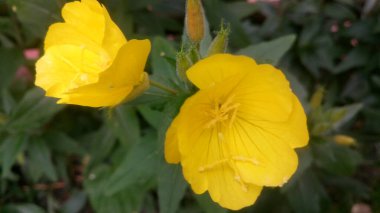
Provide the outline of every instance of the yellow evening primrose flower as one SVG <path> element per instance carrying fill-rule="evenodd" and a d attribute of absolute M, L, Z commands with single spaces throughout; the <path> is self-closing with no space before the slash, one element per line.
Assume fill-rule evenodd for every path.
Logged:
<path fill-rule="evenodd" d="M 165 146 L 165 158 L 168 163 L 181 163 L 185 179 L 189 182 L 194 192 L 198 194 L 208 191 L 213 201 L 228 209 L 236 210 L 253 204 L 264 186 L 274 187 L 281 186 L 289 180 L 296 170 L 299 161 L 294 148 L 306 146 L 309 138 L 304 110 L 297 98 L 290 89 L 289 84 L 282 72 L 267 64 L 257 65 L 254 60 L 245 56 L 235 56 L 227 54 L 217 54 L 200 61 L 187 71 L 187 76 L 192 83 L 199 88 L 198 92 L 186 100 L 167 132 Z"/>
<path fill-rule="evenodd" d="M 58 98 L 58 103 L 72 104 L 95 107 L 114 106 L 130 98 L 145 89 L 148 85 L 148 76 L 144 71 L 144 69 L 151 46 L 149 40 L 127 40 L 121 31 L 111 19 L 105 7 L 96 0 L 84 0 L 80 1 L 76 1 L 65 4 L 62 10 L 63 23 L 56 23 L 50 26 L 46 36 L 44 49 L 45 53 L 41 59 L 36 63 L 36 77 L 35 84 L 45 90 L 47 96 Z"/>

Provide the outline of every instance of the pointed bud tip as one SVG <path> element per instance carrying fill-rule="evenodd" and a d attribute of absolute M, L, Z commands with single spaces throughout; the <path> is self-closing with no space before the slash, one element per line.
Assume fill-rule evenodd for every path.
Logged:
<path fill-rule="evenodd" d="M 201 0 L 187 0 L 186 7 L 186 29 L 188 36 L 192 42 L 197 43 L 198 43 L 203 39 L 204 35 L 204 19 L 205 21 L 204 12 Z"/>

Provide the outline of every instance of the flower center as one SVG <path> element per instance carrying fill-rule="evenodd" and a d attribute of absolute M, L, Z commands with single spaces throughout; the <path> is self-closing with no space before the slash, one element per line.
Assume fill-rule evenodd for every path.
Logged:
<path fill-rule="evenodd" d="M 207 128 L 211 128 L 217 125 L 218 124 L 223 124 L 227 122 L 230 126 L 231 126 L 236 116 L 237 111 L 239 106 L 240 106 L 240 103 L 235 103 L 234 100 L 234 95 L 229 95 L 226 99 L 222 100 L 218 99 L 213 102 L 210 109 L 205 112 L 210 119 L 210 121 L 206 123 L 205 127 Z"/>

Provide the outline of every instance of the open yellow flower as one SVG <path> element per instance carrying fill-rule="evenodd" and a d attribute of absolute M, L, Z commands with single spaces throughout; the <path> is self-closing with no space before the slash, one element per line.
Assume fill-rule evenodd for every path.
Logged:
<path fill-rule="evenodd" d="M 123 34 L 110 17 L 105 7 L 100 4 L 97 0 L 84 0 L 67 3 L 62 10 L 62 15 L 65 22 L 51 25 L 46 36 L 44 49 L 46 54 L 36 63 L 36 79 L 35 84 L 45 90 L 47 96 L 59 98 L 58 103 L 64 103 L 95 107 L 110 106 L 116 105 L 129 98 L 132 93 L 135 97 L 136 90 L 140 93 L 147 85 L 148 77 L 144 70 L 145 65 L 150 49 L 150 44 L 149 40 L 133 40 L 127 41 Z"/>
<path fill-rule="evenodd" d="M 296 96 L 292 93 L 288 82 L 282 72 L 267 64 L 257 65 L 254 60 L 244 56 L 235 56 L 227 54 L 217 54 L 199 62 L 187 71 L 187 75 L 190 81 L 199 88 L 198 92 L 186 100 L 167 132 L 165 146 L 165 158 L 170 163 L 181 163 L 185 179 L 189 182 L 194 192 L 198 194 L 208 191 L 214 201 L 226 208 L 236 210 L 253 204 L 264 186 L 281 186 L 288 181 L 297 168 L 298 160 L 294 148 L 306 146 L 309 139 L 304 111 Z"/>

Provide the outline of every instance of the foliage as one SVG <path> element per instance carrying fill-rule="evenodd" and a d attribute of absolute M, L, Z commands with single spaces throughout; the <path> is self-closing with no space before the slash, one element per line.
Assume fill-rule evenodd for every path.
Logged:
<path fill-rule="evenodd" d="M 25 57 L 23 51 L 42 47 L 43 38 L 49 24 L 61 20 L 59 12 L 66 0 L 0 0 L 0 171 L 0 212 L 179 212 L 228 212 L 212 202 L 207 194 L 198 196 L 192 193 L 183 178 L 179 167 L 166 164 L 163 158 L 163 144 L 165 132 L 188 93 L 182 92 L 177 96 L 152 88 L 144 95 L 134 101 L 111 110 L 99 110 L 73 106 L 56 105 L 54 100 L 44 97 L 42 91 L 33 86 L 35 58 Z M 206 26 L 206 32 L 212 32 L 219 29 L 221 17 L 230 25 L 230 52 L 249 55 L 262 63 L 273 63 L 285 71 L 293 89 L 307 110 L 311 140 L 309 147 L 298 150 L 300 163 L 297 173 L 283 188 L 265 189 L 255 205 L 240 212 L 348 212 L 355 203 L 368 203 L 375 212 L 380 211 L 379 145 L 380 141 L 380 51 L 380 4 L 374 1 L 335 0 L 327 1 L 309 0 L 305 1 L 295 0 L 283 1 L 277 4 L 261 3 L 249 4 L 245 1 L 206 0 L 204 6 L 210 29 Z M 153 51 L 147 69 L 155 80 L 175 90 L 182 91 L 176 72 L 175 59 L 182 38 L 185 1 L 155 0 L 103 0 L 109 9 L 111 15 L 128 38 L 151 38 Z M 356 139 L 356 146 L 341 145 L 334 140 L 335 134 L 346 134 Z M 212 41 L 209 33 L 201 44 L 202 52 L 207 54 L 207 46 Z M 319 91 L 322 85 L 324 92 Z"/>

